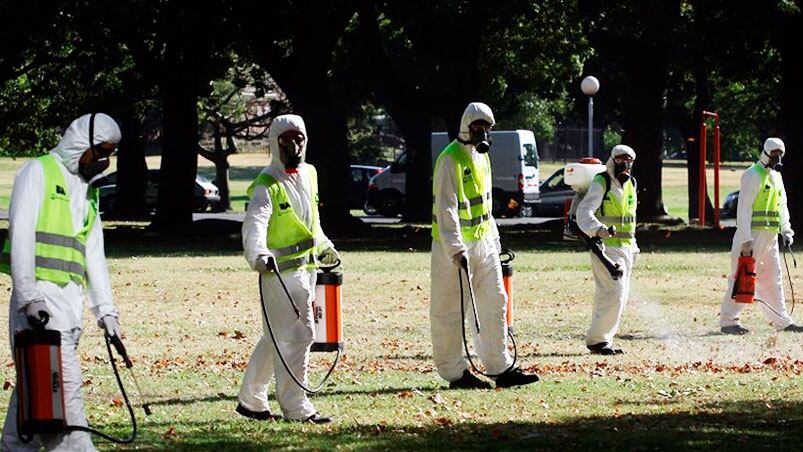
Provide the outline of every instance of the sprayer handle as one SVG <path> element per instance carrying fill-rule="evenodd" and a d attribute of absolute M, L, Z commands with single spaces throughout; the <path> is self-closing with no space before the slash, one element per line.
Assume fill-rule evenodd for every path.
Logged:
<path fill-rule="evenodd" d="M 124 362 L 126 367 L 129 368 L 133 367 L 133 364 L 129 358 L 126 350 L 121 340 L 117 335 L 111 336 L 107 336 L 119 355 L 121 356 Z"/>
<path fill-rule="evenodd" d="M 41 310 L 38 313 L 40 317 L 38 320 L 36 317 L 30 316 L 27 317 L 27 320 L 30 326 L 37 329 L 44 329 L 48 322 L 50 317 L 50 315 L 47 311 Z"/>
<path fill-rule="evenodd" d="M 336 262 L 333 264 L 328 266 L 320 265 L 319 263 L 319 269 L 325 273 L 329 273 L 331 272 L 340 266 L 342 262 L 340 258 L 338 258 Z"/>
<path fill-rule="evenodd" d="M 500 261 L 503 264 L 507 264 L 514 260 L 515 258 L 515 253 L 510 249 L 505 248 L 499 253 Z"/>

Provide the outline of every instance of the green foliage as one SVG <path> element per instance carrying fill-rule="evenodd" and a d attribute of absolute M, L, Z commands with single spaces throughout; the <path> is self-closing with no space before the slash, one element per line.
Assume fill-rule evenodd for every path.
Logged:
<path fill-rule="evenodd" d="M 391 163 L 395 156 L 396 148 L 385 144 L 382 139 L 382 135 L 388 133 L 390 120 L 384 110 L 366 102 L 358 111 L 348 117 L 348 138 L 351 162 L 355 164 L 359 164 L 385 166 Z"/>
<path fill-rule="evenodd" d="M 567 96 L 564 91 L 558 98 L 552 99 L 542 98 L 533 93 L 526 93 L 518 96 L 516 105 L 509 110 L 513 113 L 497 117 L 496 129 L 523 129 L 532 130 L 538 140 L 547 142 L 553 139 L 557 127 L 556 118 L 564 115 L 568 110 Z"/>
<path fill-rule="evenodd" d="M 611 149 L 622 142 L 622 134 L 618 127 L 609 124 L 603 131 L 603 149 L 607 151 Z"/>

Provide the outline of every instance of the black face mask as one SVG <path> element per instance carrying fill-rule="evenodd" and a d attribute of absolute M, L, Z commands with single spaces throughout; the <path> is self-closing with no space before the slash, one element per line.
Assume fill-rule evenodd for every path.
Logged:
<path fill-rule="evenodd" d="M 94 160 L 90 163 L 85 165 L 81 164 L 79 166 L 79 174 L 87 183 L 92 184 L 102 177 L 102 173 L 109 167 L 110 163 L 109 158 L 105 157 Z"/>
<path fill-rule="evenodd" d="M 783 164 L 781 162 L 781 156 L 773 156 L 765 152 L 765 156 L 766 154 L 768 158 L 768 163 L 766 167 L 774 169 L 776 171 L 781 172 L 783 168 Z"/>
<path fill-rule="evenodd" d="M 280 144 L 279 146 L 282 157 L 282 161 L 286 169 L 297 169 L 301 162 L 301 147 L 296 144 L 291 147 L 284 146 Z"/>
<path fill-rule="evenodd" d="M 632 169 L 632 162 L 620 162 L 614 161 L 614 174 L 618 177 L 622 174 L 630 175 L 628 174 Z"/>
<path fill-rule="evenodd" d="M 108 157 L 97 157 L 98 153 L 97 149 L 94 143 L 94 122 L 96 113 L 90 114 L 89 135 L 90 149 L 93 154 L 93 160 L 88 164 L 79 164 L 78 173 L 85 181 L 91 185 L 102 177 L 102 173 L 111 165 Z"/>
<path fill-rule="evenodd" d="M 475 145 L 477 152 L 482 153 L 486 153 L 490 150 L 492 143 L 489 132 L 487 131 L 471 131 L 471 143 Z"/>

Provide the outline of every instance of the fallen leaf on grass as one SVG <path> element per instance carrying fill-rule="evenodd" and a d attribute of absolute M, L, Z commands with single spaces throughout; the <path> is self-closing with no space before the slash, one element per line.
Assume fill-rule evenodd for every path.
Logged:
<path fill-rule="evenodd" d="M 434 403 L 437 404 L 442 404 L 445 402 L 443 398 L 440 393 L 435 393 L 435 394 L 429 397 L 428 399 Z"/>
<path fill-rule="evenodd" d="M 15 386 L 15 384 L 9 380 L 5 380 L 4 384 L 3 385 L 3 390 L 7 390 L 10 388 L 14 388 Z"/>
<path fill-rule="evenodd" d="M 112 399 L 110 405 L 117 407 L 122 407 L 124 402 L 120 399 L 115 399 Z"/>
<path fill-rule="evenodd" d="M 171 425 L 162 435 L 162 439 L 166 440 L 175 438 L 177 435 L 177 431 L 175 427 Z"/>
<path fill-rule="evenodd" d="M 452 421 L 448 418 L 444 417 L 440 417 L 435 419 L 435 423 L 441 426 L 447 426 L 452 424 Z"/>

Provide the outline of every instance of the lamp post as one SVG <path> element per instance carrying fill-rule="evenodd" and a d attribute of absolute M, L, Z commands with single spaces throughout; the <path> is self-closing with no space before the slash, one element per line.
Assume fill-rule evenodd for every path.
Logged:
<path fill-rule="evenodd" d="M 593 157 L 593 97 L 598 91 L 600 87 L 600 84 L 597 78 L 593 76 L 586 76 L 581 83 L 581 89 L 584 94 L 588 96 L 588 157 Z"/>

